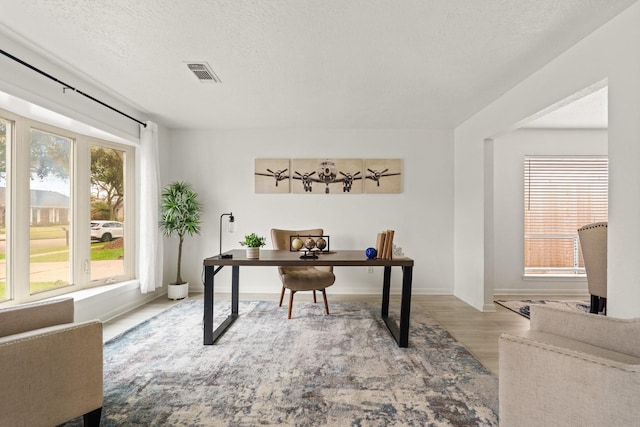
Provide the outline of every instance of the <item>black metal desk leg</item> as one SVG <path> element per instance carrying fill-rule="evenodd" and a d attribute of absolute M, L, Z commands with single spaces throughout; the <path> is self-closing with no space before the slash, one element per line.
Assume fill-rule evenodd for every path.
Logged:
<path fill-rule="evenodd" d="M 391 266 L 384 266 L 383 284 L 382 301 L 382 309 L 381 316 L 384 318 L 388 316 L 389 312 L 390 293 L 391 279 Z"/>
<path fill-rule="evenodd" d="M 398 343 L 400 347 L 408 347 L 410 311 L 411 305 L 412 281 L 412 273 L 413 267 L 408 266 L 402 268 L 403 270 L 401 306 L 400 321 L 400 335 Z"/>
<path fill-rule="evenodd" d="M 204 316 L 203 320 L 204 326 L 204 345 L 213 345 L 213 307 L 214 303 L 213 299 L 214 293 L 214 282 L 214 266 L 205 266 L 204 295 Z"/>
<path fill-rule="evenodd" d="M 239 266 L 232 266 L 232 299 L 231 312 L 232 316 L 237 316 L 239 312 Z"/>
<path fill-rule="evenodd" d="M 204 326 L 204 345 L 212 345 L 221 337 L 228 328 L 238 317 L 239 293 L 239 266 L 234 266 L 232 273 L 232 293 L 231 314 L 215 329 L 213 328 L 214 294 L 214 276 L 224 266 L 219 266 L 215 268 L 212 266 L 205 266 L 205 277 L 204 316 L 203 320 Z"/>

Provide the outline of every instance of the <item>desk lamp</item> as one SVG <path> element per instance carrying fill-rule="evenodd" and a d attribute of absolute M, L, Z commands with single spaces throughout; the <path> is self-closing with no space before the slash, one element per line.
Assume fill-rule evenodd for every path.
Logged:
<path fill-rule="evenodd" d="M 222 244 L 221 246 L 222 238 L 222 220 L 224 216 L 229 216 L 228 229 L 228 233 L 233 233 L 235 230 L 235 220 L 232 212 L 230 213 L 223 213 L 220 217 L 220 234 L 219 232 L 220 246 L 219 259 L 227 258 L 231 258 L 234 256 L 231 254 L 222 254 Z"/>

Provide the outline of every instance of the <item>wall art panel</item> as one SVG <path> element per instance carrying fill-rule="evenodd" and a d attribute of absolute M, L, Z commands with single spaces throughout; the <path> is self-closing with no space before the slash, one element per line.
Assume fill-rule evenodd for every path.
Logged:
<path fill-rule="evenodd" d="M 402 159 L 365 159 L 365 169 L 364 173 L 366 177 L 364 187 L 365 193 L 402 193 Z"/>
<path fill-rule="evenodd" d="M 291 159 L 291 184 L 293 193 L 330 194 L 358 194 L 362 193 L 363 162 L 362 159 Z"/>
<path fill-rule="evenodd" d="M 289 159 L 255 159 L 255 193 L 290 193 L 289 163 Z"/>

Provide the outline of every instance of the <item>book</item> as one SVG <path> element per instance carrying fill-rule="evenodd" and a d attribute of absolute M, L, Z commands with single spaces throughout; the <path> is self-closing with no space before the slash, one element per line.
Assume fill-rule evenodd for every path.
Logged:
<path fill-rule="evenodd" d="M 380 232 L 377 236 L 376 246 L 375 248 L 377 253 L 376 257 L 379 259 L 382 259 L 384 246 L 385 234 L 384 232 Z"/>
<path fill-rule="evenodd" d="M 393 244 L 393 240 L 395 231 L 393 230 L 387 230 L 386 232 L 385 245 L 385 258 L 383 259 L 392 259 Z"/>
<path fill-rule="evenodd" d="M 377 234 L 376 244 L 375 248 L 377 253 L 377 259 L 392 259 L 393 245 L 393 240 L 395 232 L 394 230 L 385 230 Z"/>

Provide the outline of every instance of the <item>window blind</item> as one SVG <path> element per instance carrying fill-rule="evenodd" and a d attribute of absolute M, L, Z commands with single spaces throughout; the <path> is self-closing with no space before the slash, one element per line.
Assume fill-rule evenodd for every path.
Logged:
<path fill-rule="evenodd" d="M 584 274 L 584 267 L 577 233 L 577 229 L 586 224 L 601 221 L 607 221 L 608 205 L 608 160 L 606 156 L 582 156 L 566 157 L 526 156 L 524 160 L 524 254 L 525 274 Z"/>

